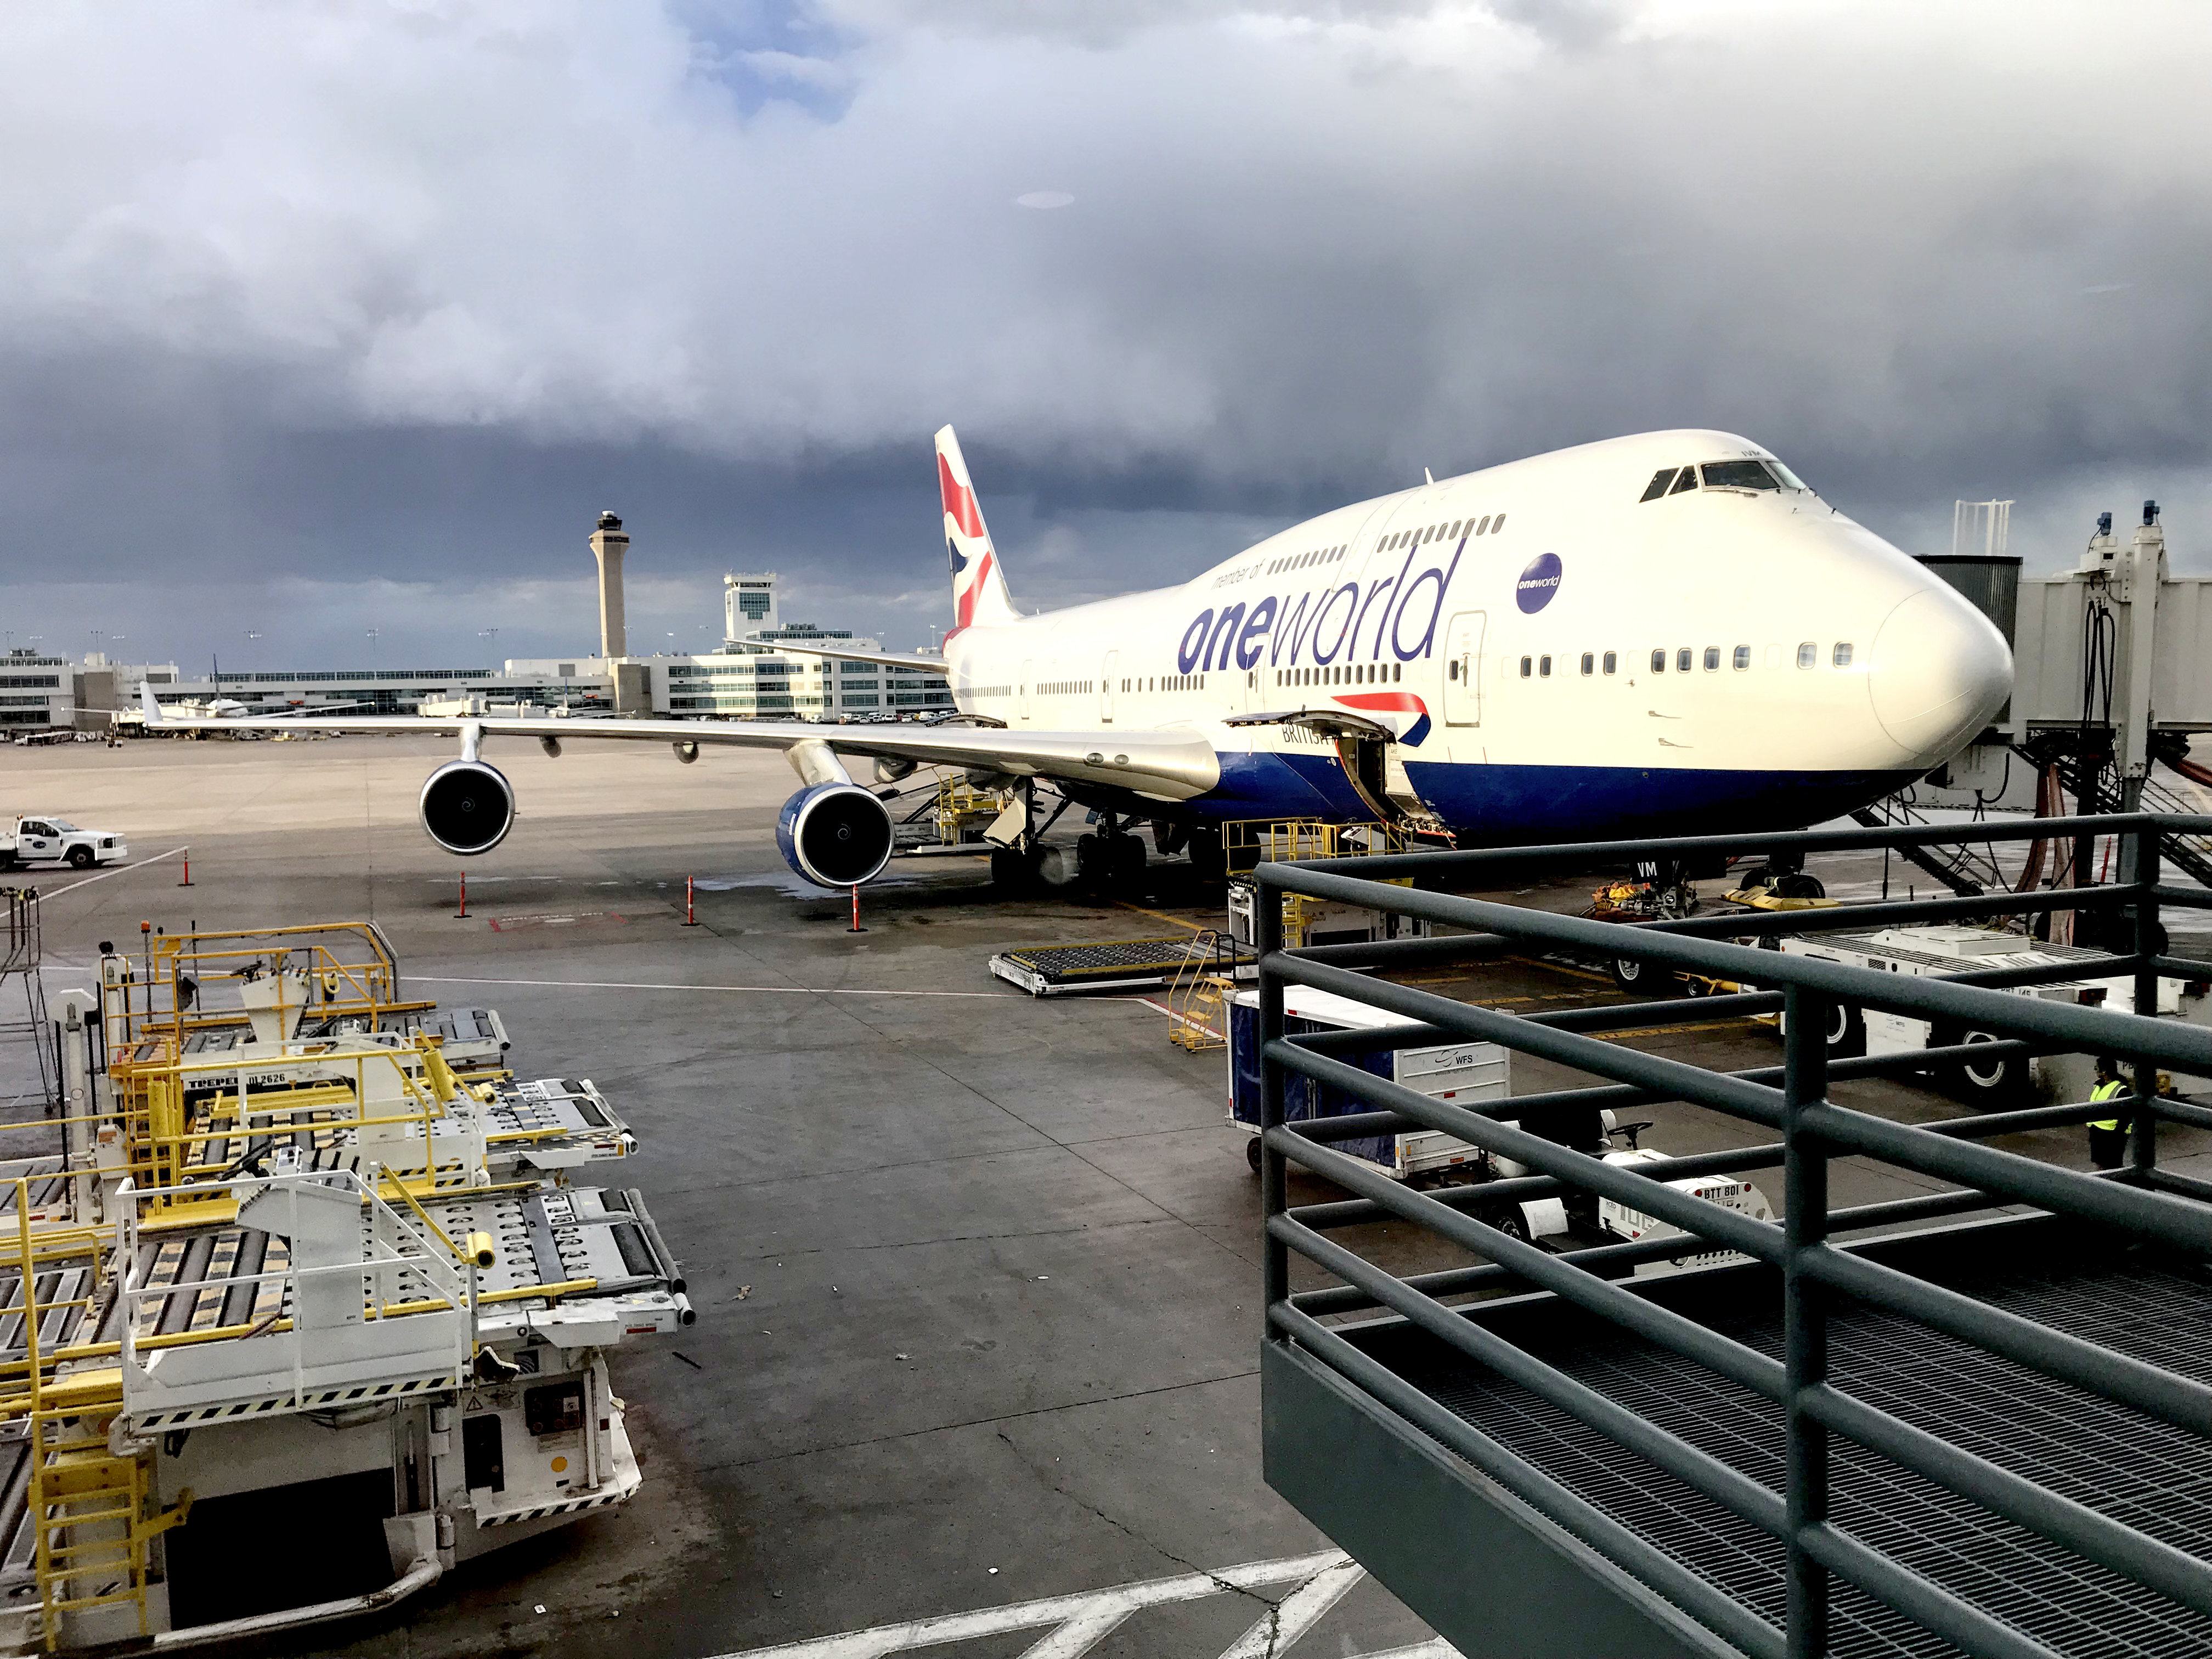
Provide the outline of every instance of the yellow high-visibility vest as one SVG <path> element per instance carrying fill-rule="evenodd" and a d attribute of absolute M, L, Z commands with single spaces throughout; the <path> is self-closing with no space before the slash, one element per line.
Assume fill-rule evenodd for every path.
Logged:
<path fill-rule="evenodd" d="M 2099 1084 L 2093 1091 L 2091 1097 L 2093 1103 L 2100 1103 L 2120 1098 L 2124 1091 L 2124 1085 L 2116 1079 Z M 2094 1129 L 2117 1131 L 2120 1127 L 2119 1120 L 2115 1117 L 2105 1120 L 2093 1121 L 2087 1126 Z"/>

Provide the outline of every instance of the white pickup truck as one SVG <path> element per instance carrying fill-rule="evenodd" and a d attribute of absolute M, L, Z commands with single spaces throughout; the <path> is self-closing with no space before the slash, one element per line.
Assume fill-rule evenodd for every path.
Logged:
<path fill-rule="evenodd" d="M 13 819 L 0 818 L 0 871 L 22 864 L 62 861 L 76 869 L 122 862 L 128 857 L 127 842 L 124 836 L 81 828 L 63 818 L 50 817 L 24 817 Z"/>

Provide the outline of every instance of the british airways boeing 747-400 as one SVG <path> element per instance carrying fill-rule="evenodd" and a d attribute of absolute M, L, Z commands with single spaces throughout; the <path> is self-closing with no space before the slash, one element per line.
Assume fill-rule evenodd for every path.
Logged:
<path fill-rule="evenodd" d="M 945 673 L 961 717 L 957 723 L 855 727 L 656 720 L 562 722 L 495 717 L 287 718 L 288 729 L 454 731 L 463 750 L 425 783 L 422 821 L 437 844 L 463 855 L 490 850 L 513 823 L 514 791 L 479 751 L 487 738 L 620 738 L 783 748 L 802 783 L 782 811 L 778 838 L 794 870 L 825 887 L 866 882 L 884 869 L 894 846 L 888 809 L 848 773 L 842 757 L 871 757 L 884 780 L 926 763 L 963 768 L 1009 790 L 1001 873 L 1031 858 L 1036 781 L 1102 817 L 1091 862 L 1109 872 L 1143 860 L 1132 830 L 1150 823 L 1160 846 L 1218 849 L 1220 825 L 1237 820 L 1392 821 L 1464 847 L 1802 826 L 1869 803 L 1941 763 L 1978 733 L 2010 695 L 2011 658 L 1998 630 L 1938 577 L 1826 503 L 1764 448 L 1720 431 L 1670 430 L 1595 443 L 1473 472 L 1342 507 L 1291 527 L 1174 586 L 1033 616 L 1019 615 L 951 428 L 937 434 L 937 464 L 956 619 L 942 656 L 821 651 Z"/>

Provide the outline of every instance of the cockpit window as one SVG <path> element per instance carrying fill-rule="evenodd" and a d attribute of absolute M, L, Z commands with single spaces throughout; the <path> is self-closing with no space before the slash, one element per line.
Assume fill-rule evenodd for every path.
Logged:
<path fill-rule="evenodd" d="M 1778 460 L 1770 459 L 1765 464 L 1786 489 L 1810 493 L 1809 488 L 1788 468 Z"/>
<path fill-rule="evenodd" d="M 1640 499 L 1647 502 L 1664 495 L 1676 475 L 1677 469 L 1669 467 L 1662 469 L 1655 475 Z"/>
<path fill-rule="evenodd" d="M 1705 487 L 1759 490 L 1774 490 L 1782 487 L 1763 462 L 1749 459 L 1703 464 L 1701 468 Z"/>
<path fill-rule="evenodd" d="M 1669 494 L 1698 489 L 1698 468 L 1694 466 L 1686 466 L 1680 471 Z"/>

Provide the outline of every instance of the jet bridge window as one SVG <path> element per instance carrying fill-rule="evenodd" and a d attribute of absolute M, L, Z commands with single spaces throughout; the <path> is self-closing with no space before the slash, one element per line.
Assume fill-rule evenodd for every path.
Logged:
<path fill-rule="evenodd" d="M 1663 496 L 1676 477 L 1679 469 L 1669 467 L 1662 469 L 1655 475 L 1640 499 L 1644 503 Z"/>
<path fill-rule="evenodd" d="M 1704 487 L 1769 491 L 1780 489 L 1781 484 L 1760 461 L 1749 459 L 1702 464 Z"/>

